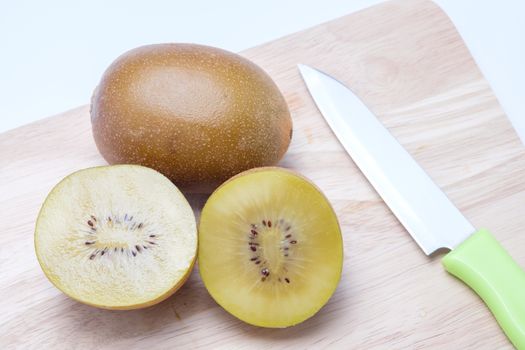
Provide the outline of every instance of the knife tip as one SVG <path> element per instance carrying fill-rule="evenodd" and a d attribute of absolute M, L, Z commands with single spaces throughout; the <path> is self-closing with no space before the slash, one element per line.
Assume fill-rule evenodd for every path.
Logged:
<path fill-rule="evenodd" d="M 307 65 L 299 63 L 298 65 L 297 63 L 297 67 L 301 75 L 304 77 L 308 75 L 312 72 L 316 70 L 315 69 Z"/>
<path fill-rule="evenodd" d="M 306 70 L 304 69 L 311 68 L 306 65 L 301 63 L 299 63 L 298 62 L 297 67 L 300 71 Z"/>

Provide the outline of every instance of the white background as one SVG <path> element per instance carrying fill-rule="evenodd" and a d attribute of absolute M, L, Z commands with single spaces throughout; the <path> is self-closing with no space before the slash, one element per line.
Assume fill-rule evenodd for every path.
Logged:
<path fill-rule="evenodd" d="M 281 0 L 248 1 L 234 0 L 170 1 L 104 0 L 80 1 L 4 1 L 0 7 L 0 132 L 88 103 L 91 93 L 105 68 L 121 53 L 139 45 L 162 42 L 192 42 L 221 47 L 233 51 L 238 51 L 323 22 L 381 2 L 377 0 L 321 0 L 317 1 Z M 435 0 L 450 15 L 521 137 L 525 141 L 525 2 L 521 0 L 478 1 L 474 0 Z"/>

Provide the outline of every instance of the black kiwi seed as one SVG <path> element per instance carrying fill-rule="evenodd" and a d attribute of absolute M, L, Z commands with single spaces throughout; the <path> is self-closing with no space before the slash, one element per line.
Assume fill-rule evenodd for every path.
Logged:
<path fill-rule="evenodd" d="M 294 245 L 298 243 L 296 239 L 293 236 L 293 232 L 288 232 L 293 228 L 283 219 L 277 219 L 273 221 L 265 219 L 260 221 L 264 227 L 272 228 L 272 226 L 281 231 L 282 236 L 280 249 L 284 257 L 289 257 L 289 252 L 292 250 L 290 245 Z M 252 223 L 249 235 L 248 246 L 252 252 L 257 252 L 257 248 L 260 246 L 258 234 L 262 231 L 256 229 L 256 225 Z M 270 271 L 265 260 L 259 256 L 255 256 L 251 255 L 250 260 L 261 267 L 260 274 L 262 275 L 261 280 L 263 282 L 267 280 L 270 275 Z M 291 283 L 290 279 L 287 277 L 274 276 L 281 283 Z M 287 274 L 288 270 L 285 265 L 282 266 L 283 272 Z"/>
<path fill-rule="evenodd" d="M 157 233 L 149 235 L 142 239 L 144 239 L 144 241 L 135 245 L 133 249 L 123 247 L 107 246 L 100 250 L 98 249 L 89 256 L 90 260 L 95 259 L 97 255 L 103 256 L 104 255 L 111 255 L 111 251 L 116 252 L 120 251 L 121 254 L 131 252 L 134 257 L 146 250 L 158 244 L 154 242 L 158 237 Z M 107 216 L 107 221 L 101 223 L 103 229 L 103 224 L 114 225 L 125 225 L 128 231 L 133 231 L 144 227 L 144 222 L 134 221 L 133 222 L 134 216 L 127 213 L 121 216 L 113 214 Z M 90 215 L 90 219 L 86 220 L 90 228 L 90 231 L 84 230 L 79 230 L 82 232 L 94 235 L 97 230 L 96 224 L 98 221 L 94 215 Z M 95 236 L 92 236 L 83 243 L 86 245 L 92 245 L 96 243 Z M 148 236 L 152 240 L 146 240 Z"/>

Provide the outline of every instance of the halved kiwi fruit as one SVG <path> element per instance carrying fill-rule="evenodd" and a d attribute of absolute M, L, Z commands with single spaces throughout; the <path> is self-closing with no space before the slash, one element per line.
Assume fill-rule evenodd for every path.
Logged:
<path fill-rule="evenodd" d="M 182 194 L 166 177 L 149 168 L 133 165 L 117 165 L 85 169 L 71 174 L 54 187 L 42 206 L 36 225 L 35 236 L 35 249 L 40 264 L 48 279 L 59 289 L 72 298 L 89 305 L 110 309 L 134 309 L 156 304 L 173 294 L 189 276 L 195 260 L 197 245 L 197 235 L 195 219 L 192 209 Z"/>
<path fill-rule="evenodd" d="M 245 322 L 262 327 L 286 327 L 300 323 L 315 314 L 329 299 L 334 292 L 341 276 L 343 253 L 342 237 L 337 218 L 327 199 L 313 183 L 293 172 L 279 168 L 260 168 L 247 171 L 232 178 L 222 185 L 211 195 L 202 212 L 199 227 L 199 267 L 201 276 L 210 294 L 224 309 Z"/>

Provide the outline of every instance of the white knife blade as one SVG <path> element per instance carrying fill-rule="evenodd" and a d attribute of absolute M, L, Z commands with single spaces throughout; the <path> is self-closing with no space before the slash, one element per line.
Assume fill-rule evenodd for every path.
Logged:
<path fill-rule="evenodd" d="M 453 249 L 475 232 L 475 229 L 427 174 L 381 123 L 376 117 L 351 90 L 335 79 L 317 70 L 305 65 L 298 65 L 299 69 L 309 91 L 321 113 L 342 145 L 394 214 L 426 254 L 430 254 L 441 248 Z"/>
<path fill-rule="evenodd" d="M 446 270 L 469 286 L 484 300 L 511 341 L 518 349 L 525 349 L 525 300 L 523 292 L 525 288 L 525 272 L 491 234 L 487 229 L 476 230 L 451 202 L 448 198 L 372 113 L 351 91 L 338 81 L 321 72 L 301 64 L 299 67 L 309 91 L 322 114 L 343 146 L 369 181 L 426 254 L 430 254 L 440 248 L 448 248 L 453 250 L 445 255 L 442 261 Z"/>

